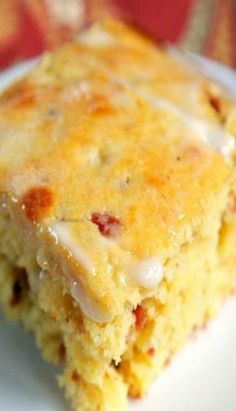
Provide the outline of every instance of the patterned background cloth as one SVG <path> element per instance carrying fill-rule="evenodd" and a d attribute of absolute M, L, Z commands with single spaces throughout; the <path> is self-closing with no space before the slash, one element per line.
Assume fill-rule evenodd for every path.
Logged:
<path fill-rule="evenodd" d="M 134 23 L 154 36 L 177 44 L 186 49 L 201 53 L 236 68 L 236 0 L 0 0 L 0 67 L 3 68 L 14 62 L 40 54 L 44 49 L 52 49 L 73 38 L 81 28 L 108 11 Z"/>

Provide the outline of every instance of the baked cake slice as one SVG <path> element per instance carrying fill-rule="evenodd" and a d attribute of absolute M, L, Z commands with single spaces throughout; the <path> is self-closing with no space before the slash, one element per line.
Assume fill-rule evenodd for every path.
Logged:
<path fill-rule="evenodd" d="M 175 59 L 163 49 L 119 22 L 106 21 L 89 29 L 77 41 L 52 54 L 45 55 L 37 67 L 3 93 L 0 99 L 0 179 L 1 201 L 0 226 L 0 301 L 8 317 L 22 320 L 26 328 L 34 332 L 37 343 L 47 360 L 64 363 L 64 372 L 58 379 L 77 411 L 121 411 L 127 408 L 127 396 L 140 397 L 193 331 L 207 322 L 217 311 L 223 300 L 235 290 L 236 272 L 236 254 L 233 246 L 236 235 L 235 174 L 234 167 L 236 123 L 236 107 L 218 86 Z"/>

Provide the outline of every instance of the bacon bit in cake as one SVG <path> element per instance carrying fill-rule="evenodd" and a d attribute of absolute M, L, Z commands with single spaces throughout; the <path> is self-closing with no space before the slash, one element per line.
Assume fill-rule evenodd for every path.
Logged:
<path fill-rule="evenodd" d="M 156 351 L 154 347 L 150 347 L 147 353 L 148 353 L 149 356 L 152 357 L 154 356 Z"/>
<path fill-rule="evenodd" d="M 138 305 L 134 311 L 133 309 L 133 313 L 135 316 L 135 325 L 137 330 L 141 330 L 143 328 L 146 321 L 146 312 L 144 308 L 140 305 Z"/>
<path fill-rule="evenodd" d="M 91 221 L 98 226 L 98 228 L 101 234 L 106 237 L 115 237 L 120 231 L 121 225 L 120 220 L 116 217 L 109 215 L 105 213 L 103 214 L 97 213 L 93 213 L 91 217 Z"/>
<path fill-rule="evenodd" d="M 71 380 L 75 382 L 78 382 L 79 380 L 79 376 L 77 372 L 75 371 L 74 371 L 71 376 Z"/>
<path fill-rule="evenodd" d="M 59 358 L 62 363 L 64 363 L 66 358 L 66 349 L 64 343 L 61 343 L 61 344 L 59 348 Z"/>
<path fill-rule="evenodd" d="M 209 103 L 214 110 L 218 113 L 220 114 L 221 112 L 222 107 L 221 106 L 221 101 L 219 97 L 215 96 L 211 96 L 213 95 L 209 96 Z"/>
<path fill-rule="evenodd" d="M 10 302 L 10 304 L 13 308 L 14 307 L 20 304 L 22 300 L 22 297 L 23 291 L 29 289 L 28 281 L 25 269 L 19 267 L 15 267 L 15 275 L 16 279 L 13 286 L 12 295 Z"/>
<path fill-rule="evenodd" d="M 54 200 L 52 191 L 46 186 L 39 187 L 33 187 L 28 190 L 23 196 L 21 203 L 26 216 L 30 221 L 39 221 L 42 217 L 46 215 L 50 208 L 53 204 Z"/>

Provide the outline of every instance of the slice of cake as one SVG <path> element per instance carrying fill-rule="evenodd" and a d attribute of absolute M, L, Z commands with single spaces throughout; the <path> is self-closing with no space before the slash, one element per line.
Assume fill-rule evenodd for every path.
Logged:
<path fill-rule="evenodd" d="M 127 408 L 127 396 L 140 397 L 195 329 L 205 324 L 217 311 L 223 300 L 235 290 L 236 274 L 236 253 L 234 249 L 236 230 L 235 170 L 234 165 L 236 125 L 236 105 L 226 97 L 220 87 L 174 59 L 165 50 L 118 22 L 104 22 L 85 32 L 78 41 L 51 55 L 46 55 L 35 69 L 4 92 L 0 99 L 0 178 L 1 200 L 0 227 L 0 302 L 8 317 L 21 320 L 27 329 L 34 332 L 37 343 L 47 360 L 64 363 L 64 371 L 59 380 L 76 411 L 121 411 Z"/>

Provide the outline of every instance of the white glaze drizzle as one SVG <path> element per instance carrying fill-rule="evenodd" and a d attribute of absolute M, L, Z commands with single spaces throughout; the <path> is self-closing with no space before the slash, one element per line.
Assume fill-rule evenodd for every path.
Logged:
<path fill-rule="evenodd" d="M 74 299 L 78 302 L 84 314 L 88 317 L 94 321 L 102 323 L 107 322 L 112 320 L 112 315 L 106 310 L 102 307 L 100 303 L 95 300 L 95 299 L 90 297 L 88 293 L 83 286 L 78 280 L 74 280 L 71 284 L 71 294 Z"/>
<path fill-rule="evenodd" d="M 208 145 L 209 147 L 223 156 L 227 162 L 231 162 L 233 152 L 236 147 L 235 139 L 234 136 L 226 132 L 220 124 L 214 124 L 214 123 L 188 113 L 187 114 L 179 107 L 169 100 L 159 97 L 139 88 L 131 82 L 117 77 L 113 75 L 97 60 L 90 59 L 90 63 L 99 68 L 108 78 L 111 81 L 115 84 L 119 84 L 128 89 L 130 89 L 138 95 L 144 100 L 152 104 L 154 108 L 163 109 L 169 111 L 177 117 L 182 120 L 185 126 L 194 133 L 194 137 L 199 139 L 204 143 Z"/>
<path fill-rule="evenodd" d="M 56 224 L 49 229 L 50 234 L 54 236 L 57 244 L 59 243 L 67 250 L 70 257 L 74 257 L 86 270 L 92 273 L 94 270 L 93 264 L 90 257 L 86 253 L 81 247 L 75 239 L 71 232 L 69 224 L 65 222 L 61 222 Z"/>
<path fill-rule="evenodd" d="M 234 137 L 222 129 L 222 128 L 219 124 L 203 123 L 202 121 L 195 119 L 193 125 L 200 139 L 211 147 L 215 151 L 219 153 L 224 156 L 227 161 L 231 161 L 232 153 L 235 148 L 235 141 Z"/>
<path fill-rule="evenodd" d="M 137 286 L 141 286 L 147 289 L 151 289 L 156 287 L 162 279 L 164 270 L 160 259 L 156 258 L 149 258 L 141 260 L 134 260 L 130 253 L 122 252 L 124 258 L 123 263 L 125 270 L 124 271 L 133 284 Z M 84 314 L 94 321 L 101 322 L 106 322 L 112 319 L 111 313 L 107 310 L 87 291 L 85 287 L 79 279 L 74 277 L 67 265 L 65 260 L 62 265 L 63 270 L 70 282 L 70 289 L 71 295 L 79 304 Z M 49 232 L 57 245 L 60 244 L 65 249 L 69 257 L 73 257 L 77 263 L 85 268 L 89 273 L 93 273 L 93 263 L 90 257 L 85 252 L 78 243 L 71 230 L 70 224 L 64 222 L 60 222 L 49 228 Z M 104 244 L 107 248 L 117 246 L 113 241 L 108 241 L 105 239 Z"/>
<path fill-rule="evenodd" d="M 71 272 L 71 269 L 67 267 L 66 261 L 64 261 L 62 265 L 63 271 L 69 280 L 71 296 L 78 302 L 81 309 L 85 315 L 94 321 L 102 323 L 111 321 L 112 317 L 111 313 L 104 308 L 101 303 L 97 302 L 90 294 L 79 280 L 75 278 Z M 53 237 L 56 244 L 60 244 L 64 248 L 65 248 L 70 258 L 74 258 L 76 262 L 89 272 L 90 274 L 94 272 L 94 267 L 91 259 L 78 243 L 75 237 L 71 231 L 70 224 L 64 222 L 60 222 L 49 228 L 49 232 Z"/>
<path fill-rule="evenodd" d="M 225 131 L 219 124 L 215 124 L 186 113 L 177 106 L 171 102 L 167 100 L 151 95 L 145 91 L 141 90 L 137 91 L 135 87 L 128 82 L 124 82 L 125 86 L 133 88 L 143 99 L 151 103 L 155 107 L 169 111 L 182 121 L 187 128 L 194 132 L 194 137 L 200 139 L 204 143 L 208 145 L 211 149 L 217 152 L 223 156 L 226 161 L 230 162 L 232 157 L 232 153 L 235 148 L 235 138 L 230 134 Z"/>
<path fill-rule="evenodd" d="M 129 266 L 129 272 L 132 279 L 136 285 L 141 286 L 148 289 L 152 289 L 156 287 L 161 281 L 163 277 L 164 271 L 163 265 L 159 258 L 148 258 L 143 260 L 137 261 Z"/>

